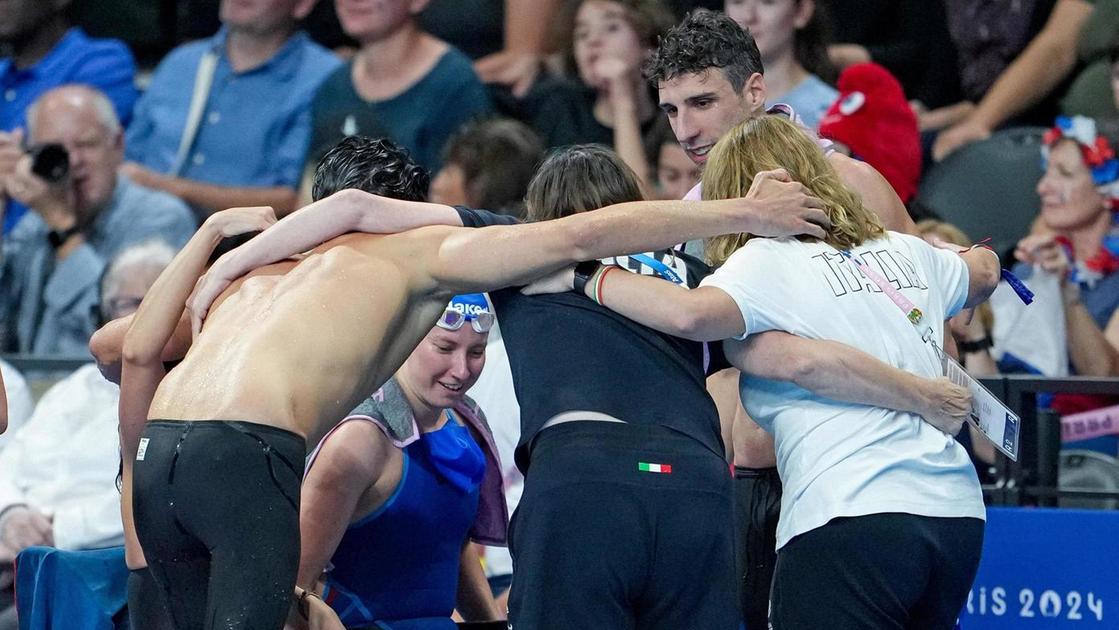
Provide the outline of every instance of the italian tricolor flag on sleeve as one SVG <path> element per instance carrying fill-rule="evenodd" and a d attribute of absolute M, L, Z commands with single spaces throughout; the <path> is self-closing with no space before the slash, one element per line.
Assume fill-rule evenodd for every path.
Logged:
<path fill-rule="evenodd" d="M 638 462 L 638 470 L 642 472 L 658 473 L 667 474 L 671 474 L 672 470 L 671 465 L 667 464 L 643 462 Z"/>

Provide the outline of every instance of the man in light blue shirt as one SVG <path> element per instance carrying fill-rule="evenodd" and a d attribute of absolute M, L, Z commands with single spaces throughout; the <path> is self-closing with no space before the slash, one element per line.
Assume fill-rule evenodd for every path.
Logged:
<path fill-rule="evenodd" d="M 98 283 L 106 262 L 127 245 L 158 237 L 177 249 L 187 242 L 197 226 L 191 211 L 183 202 L 166 193 L 146 188 L 117 173 L 123 154 L 123 134 L 109 99 L 90 86 L 70 85 L 51 90 L 38 99 L 28 111 L 28 132 L 33 143 L 59 143 L 67 149 L 70 162 L 69 174 L 58 184 L 51 184 L 30 172 L 31 159 L 24 156 L 7 182 L 11 196 L 30 208 L 0 248 L 0 350 L 58 356 L 88 356 L 88 340 L 99 324 L 94 314 L 99 298 Z"/>
<path fill-rule="evenodd" d="M 0 180 L 7 177 L 22 154 L 26 111 L 33 101 L 46 91 L 64 84 L 81 83 L 96 86 L 110 99 L 122 124 L 127 124 L 138 93 L 133 83 L 136 68 L 132 54 L 124 43 L 118 40 L 89 38 L 80 28 L 70 28 L 65 15 L 65 3 L 30 0 L 11 0 L 0 4 L 0 60 Z M 23 205 L 8 203 L 2 233 L 7 234 L 27 210 Z M 5 204 L 4 182 L 0 181 L 0 206 Z"/>
<path fill-rule="evenodd" d="M 138 183 L 175 194 L 204 215 L 232 206 L 271 205 L 280 215 L 294 208 L 310 134 L 310 104 L 319 85 L 341 62 L 296 29 L 297 21 L 307 15 L 316 0 L 269 0 L 264 2 L 240 3 L 224 0 L 219 11 L 224 27 L 210 39 L 186 44 L 172 51 L 156 69 L 149 87 L 138 103 L 127 133 L 125 172 Z M 195 94 L 207 97 L 201 105 L 195 137 L 181 148 Z M 206 80 L 206 59 L 213 59 L 212 79 Z"/>

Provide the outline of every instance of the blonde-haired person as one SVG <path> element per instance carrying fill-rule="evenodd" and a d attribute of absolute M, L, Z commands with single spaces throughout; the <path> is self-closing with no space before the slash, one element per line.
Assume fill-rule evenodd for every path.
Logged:
<path fill-rule="evenodd" d="M 768 239 L 742 234 L 708 240 L 708 257 L 721 267 L 694 290 L 630 274 L 612 273 L 597 279 L 595 296 L 607 307 L 656 330 L 695 340 L 740 339 L 724 345 L 728 355 L 747 375 L 742 382 L 743 403 L 750 415 L 775 436 L 778 466 L 785 488 L 777 534 L 778 558 L 771 600 L 771 622 L 780 628 L 951 628 L 964 602 L 979 561 L 985 512 L 978 480 L 967 454 L 951 435 L 923 421 L 917 413 L 839 402 L 830 394 L 748 375 L 757 366 L 795 360 L 782 350 L 750 351 L 755 334 L 780 329 L 803 337 L 839 341 L 919 377 L 938 379 L 942 366 L 935 350 L 921 339 L 923 332 L 940 346 L 944 319 L 987 298 L 998 282 L 998 259 L 983 249 L 958 254 L 933 247 L 921 239 L 884 230 L 876 216 L 846 186 L 812 141 L 787 119 L 769 116 L 747 120 L 728 133 L 712 151 L 703 177 L 705 198 L 739 197 L 778 168 L 823 201 L 832 224 L 826 238 Z M 921 311 L 919 328 L 880 290 L 873 278 Z M 673 304 L 672 308 L 648 309 L 649 304 Z M 865 276 L 854 261 L 872 270 Z"/>

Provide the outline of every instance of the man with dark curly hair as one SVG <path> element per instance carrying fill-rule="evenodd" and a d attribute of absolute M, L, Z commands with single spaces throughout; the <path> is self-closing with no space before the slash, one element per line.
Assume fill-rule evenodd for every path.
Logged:
<path fill-rule="evenodd" d="M 701 9 L 693 12 L 661 38 L 659 47 L 648 60 L 644 69 L 646 78 L 658 89 L 660 106 L 667 116 L 678 141 L 693 161 L 702 167 L 715 143 L 734 126 L 749 118 L 770 113 L 796 118 L 792 109 L 780 104 L 766 109 L 767 94 L 760 52 L 751 35 L 730 18 L 720 13 Z M 888 229 L 912 232 L 913 224 L 903 205 L 886 180 L 867 164 L 829 150 L 825 141 L 822 147 L 846 184 L 859 192 L 867 204 L 879 217 Z M 698 199 L 698 188 L 692 191 Z"/>
<path fill-rule="evenodd" d="M 699 9 L 689 14 L 660 40 L 660 46 L 645 64 L 645 77 L 658 89 L 660 106 L 666 114 L 678 141 L 692 161 L 702 168 L 715 144 L 736 125 L 748 119 L 768 114 L 785 116 L 799 122 L 796 112 L 780 102 L 767 109 L 767 93 L 760 51 L 751 34 L 722 13 Z M 777 473 L 773 437 L 761 429 L 739 407 L 733 421 L 732 436 L 740 568 L 740 599 L 746 624 L 750 629 L 767 627 L 770 587 L 776 561 L 776 530 L 781 498 L 781 483 Z M 820 141 L 821 148 L 846 185 L 859 193 L 868 208 L 875 212 L 888 230 L 914 233 L 914 224 L 890 184 L 872 166 L 831 150 L 829 141 Z M 684 198 L 699 199 L 702 186 L 698 185 Z M 731 390 L 736 390 L 737 376 L 732 377 Z"/>
<path fill-rule="evenodd" d="M 430 178 L 425 169 L 414 162 L 406 150 L 389 139 L 355 135 L 345 138 L 323 155 L 316 168 L 312 186 L 312 199 L 317 201 L 344 189 L 356 189 L 377 195 L 412 201 L 425 201 Z"/>

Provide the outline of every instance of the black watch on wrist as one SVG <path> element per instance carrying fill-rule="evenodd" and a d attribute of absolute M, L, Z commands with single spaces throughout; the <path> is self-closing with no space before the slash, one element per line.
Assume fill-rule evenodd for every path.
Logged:
<path fill-rule="evenodd" d="M 580 294 L 584 294 L 587 283 L 597 270 L 601 267 L 601 263 L 596 259 L 591 261 L 585 261 L 577 264 L 574 269 L 574 278 L 573 287 L 574 291 Z"/>
<path fill-rule="evenodd" d="M 76 224 L 69 228 L 62 230 L 51 230 L 48 234 L 48 242 L 56 249 L 60 247 L 73 236 L 81 231 L 80 225 Z"/>
<path fill-rule="evenodd" d="M 984 351 L 990 349 L 993 345 L 993 339 L 988 335 L 979 341 L 962 341 L 958 342 L 958 348 L 961 354 L 969 354 Z"/>

